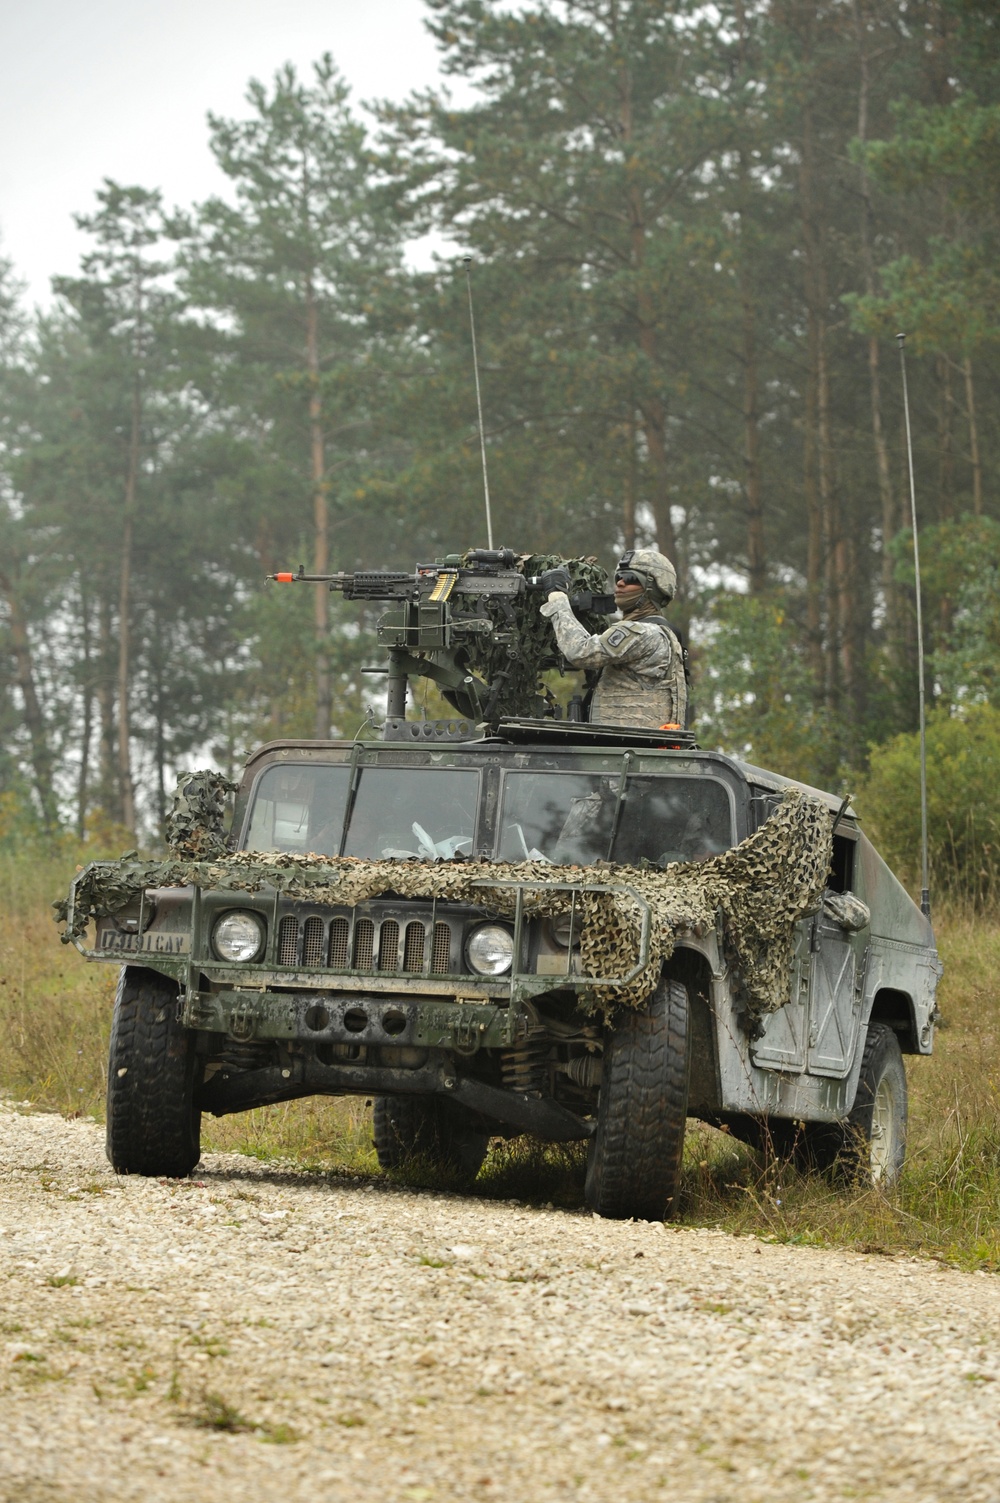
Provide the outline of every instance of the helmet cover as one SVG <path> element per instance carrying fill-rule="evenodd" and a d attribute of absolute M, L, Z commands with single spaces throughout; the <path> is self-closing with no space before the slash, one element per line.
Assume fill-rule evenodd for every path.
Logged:
<path fill-rule="evenodd" d="M 675 594 L 677 581 L 675 568 L 668 558 L 657 550 L 647 549 L 629 550 L 618 563 L 618 570 L 628 570 L 648 577 L 665 600 L 670 601 Z"/>

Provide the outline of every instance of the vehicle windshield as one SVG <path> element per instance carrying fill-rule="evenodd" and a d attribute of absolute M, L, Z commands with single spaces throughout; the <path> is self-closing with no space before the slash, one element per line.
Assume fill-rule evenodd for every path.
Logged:
<path fill-rule="evenodd" d="M 344 854 L 369 859 L 451 859 L 472 854 L 479 792 L 479 773 L 452 769 L 365 767 L 358 769 Z M 256 786 L 245 850 L 338 855 L 352 778 L 349 766 L 277 765 L 265 769 Z"/>
<path fill-rule="evenodd" d="M 510 861 L 540 859 L 559 864 L 586 864 L 610 857 L 619 863 L 638 864 L 643 858 L 660 866 L 676 861 L 701 861 L 730 848 L 733 842 L 732 812 L 727 791 L 721 783 L 704 777 L 638 776 L 628 779 L 611 850 L 620 776 L 577 773 L 519 772 L 505 776 L 501 812 L 498 858 Z"/>

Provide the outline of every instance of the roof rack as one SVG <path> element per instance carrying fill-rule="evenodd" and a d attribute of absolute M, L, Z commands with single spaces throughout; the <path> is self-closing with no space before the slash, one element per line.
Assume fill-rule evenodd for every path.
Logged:
<path fill-rule="evenodd" d="M 523 743 L 544 743 L 561 745 L 622 746 L 637 746 L 661 749 L 698 749 L 694 732 L 661 728 L 622 727 L 597 723 L 548 719 L 504 718 L 499 721 L 495 734 L 498 739 Z"/>

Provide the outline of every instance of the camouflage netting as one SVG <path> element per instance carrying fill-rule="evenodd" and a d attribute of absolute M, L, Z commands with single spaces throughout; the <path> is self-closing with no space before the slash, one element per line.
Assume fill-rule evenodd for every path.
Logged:
<path fill-rule="evenodd" d="M 169 846 L 179 856 L 195 860 L 212 860 L 226 855 L 228 850 L 225 829 L 226 795 L 236 791 L 237 785 L 216 772 L 203 770 L 181 774 L 173 796 L 171 811 L 166 820 L 166 838 Z"/>
<path fill-rule="evenodd" d="M 267 887 L 323 904 L 350 906 L 384 894 L 479 904 L 499 916 L 513 916 L 515 892 L 491 884 L 504 880 L 574 883 L 585 889 L 576 906 L 582 920 L 581 959 L 585 975 L 622 976 L 637 963 L 642 909 L 628 892 L 586 892 L 587 885 L 623 884 L 640 894 L 652 911 L 649 962 L 627 985 L 595 985 L 585 997 L 585 1006 L 606 1014 L 621 1006 L 640 1006 L 651 993 L 679 934 L 707 932 L 720 916 L 735 991 L 751 1022 L 786 1003 L 796 920 L 820 907 L 832 852 L 832 819 L 822 803 L 792 788 L 760 830 L 729 851 L 702 863 L 676 863 L 665 869 L 616 865 L 561 867 L 543 863 L 377 861 L 245 852 L 210 861 L 122 862 L 96 865 L 79 877 L 72 928 L 68 925 L 66 903 L 57 906 L 66 942 L 84 936 L 89 920 L 116 912 L 143 888 L 188 885 L 251 892 Z M 554 916 L 569 911 L 570 893 L 539 890 L 525 896 L 525 916 Z"/>

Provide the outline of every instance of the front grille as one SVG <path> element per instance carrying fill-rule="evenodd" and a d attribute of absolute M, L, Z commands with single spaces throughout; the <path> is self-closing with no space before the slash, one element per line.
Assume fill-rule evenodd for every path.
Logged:
<path fill-rule="evenodd" d="M 411 919 L 403 926 L 397 918 L 359 917 L 352 925 L 348 916 L 336 915 L 329 919 L 313 914 L 302 923 L 293 915 L 285 915 L 278 924 L 276 961 L 282 966 L 318 969 L 399 972 L 414 974 L 449 975 L 453 968 L 454 937 L 450 923 L 439 920 L 431 927 L 426 919 Z"/>
<path fill-rule="evenodd" d="M 449 974 L 451 967 L 451 934 L 449 926 L 445 923 L 438 921 L 434 927 L 431 969 L 433 974 Z"/>
<path fill-rule="evenodd" d="M 278 964 L 288 966 L 295 966 L 298 960 L 298 950 L 299 928 L 297 919 L 290 915 L 283 918 L 279 926 L 278 939 Z"/>
<path fill-rule="evenodd" d="M 348 920 L 343 917 L 335 917 L 331 922 L 330 929 L 329 952 L 329 965 L 331 969 L 347 969 L 349 962 L 349 944 L 350 926 Z"/>
<path fill-rule="evenodd" d="M 403 972 L 421 972 L 423 968 L 425 944 L 425 932 L 423 923 L 413 921 L 406 926 L 403 962 Z"/>
<path fill-rule="evenodd" d="M 353 960 L 355 969 L 368 971 L 373 968 L 375 928 L 372 919 L 362 918 L 357 921 L 355 931 Z"/>
<path fill-rule="evenodd" d="M 391 919 L 383 922 L 381 926 L 379 944 L 379 969 L 385 971 L 397 971 L 399 963 L 399 925 L 397 921 Z"/>
<path fill-rule="evenodd" d="M 302 964 L 306 967 L 318 967 L 323 965 L 325 956 L 325 927 L 322 918 L 314 916 L 305 920 L 304 929 Z"/>

